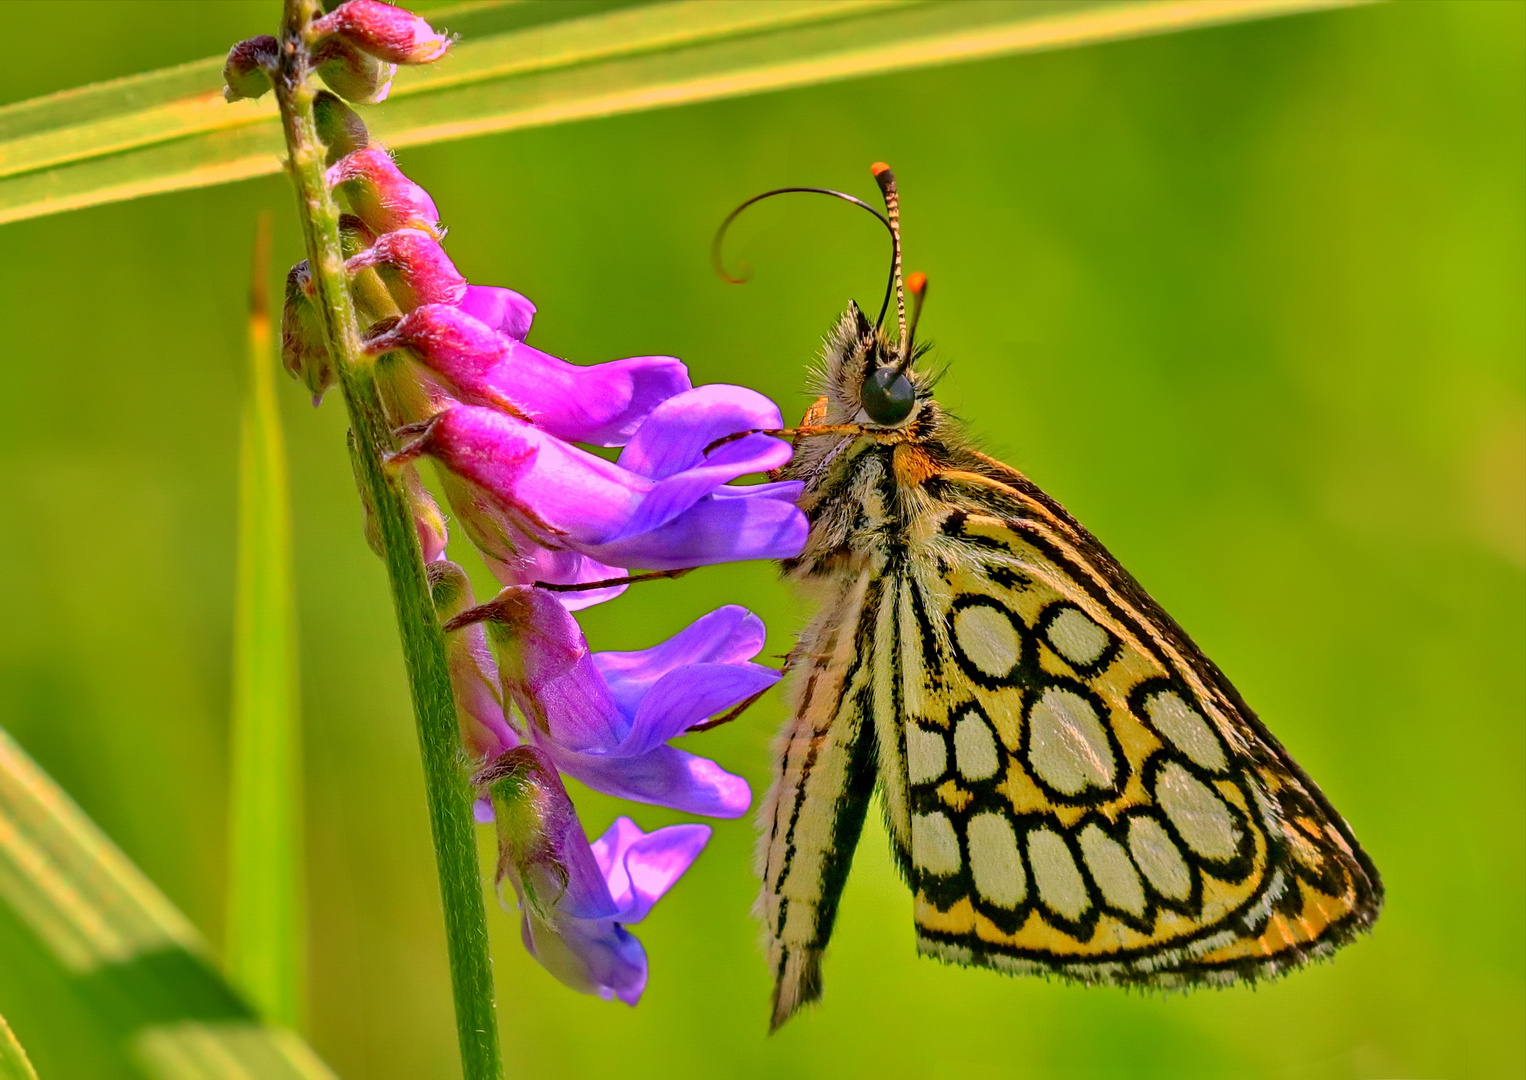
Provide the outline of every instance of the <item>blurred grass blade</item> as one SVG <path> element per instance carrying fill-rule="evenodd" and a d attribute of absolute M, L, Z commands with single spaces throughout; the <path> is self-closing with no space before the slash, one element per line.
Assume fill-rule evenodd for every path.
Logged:
<path fill-rule="evenodd" d="M 4 731 L 0 729 L 0 907 L 7 907 L 68 982 L 99 1030 L 72 1037 L 107 1036 L 151 1080 L 332 1080 L 333 1075 L 296 1034 L 261 1020 L 219 974 L 194 927 L 48 777 Z"/>
<path fill-rule="evenodd" d="M 249 381 L 241 428 L 238 541 L 231 730 L 227 968 L 234 981 L 267 1016 L 293 1028 L 299 1027 L 304 947 L 302 893 L 302 790 L 292 573 L 292 542 L 285 453 L 274 379 L 275 365 L 268 294 L 270 218 L 262 213 L 257 228 L 249 313 Z"/>
<path fill-rule="evenodd" d="M 23 1048 L 4 1018 L 0 1015 L 0 1080 L 37 1080 L 37 1076 Z"/>
<path fill-rule="evenodd" d="M 492 0 L 429 12 L 432 22 L 462 35 L 451 55 L 437 65 L 400 70 L 390 101 L 373 125 L 379 137 L 397 147 L 768 91 L 914 68 L 1364 3 L 1371 0 L 626 0 Z M 0 108 L 0 223 L 155 193 L 205 186 L 279 171 L 282 143 L 272 98 L 226 104 L 220 96 L 222 56 L 165 70 L 89 86 Z"/>

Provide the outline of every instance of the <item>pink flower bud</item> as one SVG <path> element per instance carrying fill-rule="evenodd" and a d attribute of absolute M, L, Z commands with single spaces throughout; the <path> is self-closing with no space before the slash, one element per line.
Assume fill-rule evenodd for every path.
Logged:
<path fill-rule="evenodd" d="M 347 260 L 347 269 L 353 272 L 369 267 L 377 268 L 400 309 L 406 312 L 422 304 L 431 303 L 457 304 L 466 296 L 467 282 L 458 272 L 434 236 L 422 230 L 409 228 L 386 233 L 378 237 L 374 245 Z"/>
<path fill-rule="evenodd" d="M 405 228 L 419 229 L 439 238 L 438 214 L 434 203 L 426 191 L 404 175 L 384 148 L 373 144 L 345 156 L 327 171 L 326 181 L 330 188 L 346 197 L 355 215 L 377 234 L 386 233 Z"/>
<path fill-rule="evenodd" d="M 229 51 L 223 73 L 225 82 L 224 97 L 229 102 L 260 97 L 272 88 L 270 73 L 278 61 L 278 42 L 271 35 L 261 35 L 238 43 Z"/>
<path fill-rule="evenodd" d="M 323 42 L 315 52 L 316 69 L 323 81 L 340 97 L 359 104 L 376 104 L 386 99 L 391 87 L 396 67 L 354 47 L 342 38 L 334 37 Z"/>
<path fill-rule="evenodd" d="M 291 376 L 306 385 L 316 404 L 333 381 L 334 373 L 320 316 L 314 301 L 309 265 L 305 260 L 292 267 L 287 279 L 282 315 L 282 364 Z"/>
<path fill-rule="evenodd" d="M 337 96 L 328 90 L 318 92 L 314 102 L 314 114 L 318 133 L 326 148 L 325 164 L 331 166 L 344 157 L 367 146 L 369 142 L 369 134 L 364 121 Z"/>
<path fill-rule="evenodd" d="M 434 31 L 427 21 L 402 8 L 376 0 L 348 0 L 312 24 L 310 31 L 313 35 L 335 35 L 367 54 L 395 64 L 421 64 L 434 61 L 446 52 L 450 44 L 450 38 Z"/>

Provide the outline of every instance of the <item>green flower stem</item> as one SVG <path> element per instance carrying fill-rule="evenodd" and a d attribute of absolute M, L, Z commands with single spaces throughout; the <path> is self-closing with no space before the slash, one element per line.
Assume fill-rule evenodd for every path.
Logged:
<path fill-rule="evenodd" d="M 443 635 L 433 605 L 413 520 L 400 487 L 386 471 L 381 456 L 391 441 L 369 360 L 363 354 L 339 236 L 339 211 L 324 182 L 325 154 L 312 110 L 316 94 L 305 39 L 306 26 L 322 13 L 318 0 L 285 0 L 280 65 L 274 80 L 318 306 L 356 443 L 360 474 L 374 506 L 398 622 L 422 754 L 433 839 L 436 852 L 464 1077 L 468 1080 L 498 1080 L 501 1076 L 491 963 L 472 809 L 473 794 L 462 760 Z"/>

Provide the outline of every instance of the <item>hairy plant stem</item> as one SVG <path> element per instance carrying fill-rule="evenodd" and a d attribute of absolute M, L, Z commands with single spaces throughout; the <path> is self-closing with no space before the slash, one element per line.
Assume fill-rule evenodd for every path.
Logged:
<path fill-rule="evenodd" d="M 382 457 L 391 440 L 369 358 L 364 357 L 339 236 L 339 210 L 324 182 L 325 150 L 317 131 L 313 105 L 316 94 L 305 28 L 323 12 L 319 0 L 285 0 L 279 66 L 274 81 L 318 307 L 355 440 L 359 473 L 373 503 L 398 622 L 419 737 L 442 900 L 464 1080 L 500 1080 L 501 1071 L 486 920 L 472 809 L 473 794 L 462 758 L 443 635 L 434 609 L 415 526 L 401 489 L 384 468 Z"/>

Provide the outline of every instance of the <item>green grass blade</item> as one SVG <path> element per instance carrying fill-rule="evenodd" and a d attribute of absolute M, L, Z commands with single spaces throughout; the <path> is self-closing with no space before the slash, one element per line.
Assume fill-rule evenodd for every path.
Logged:
<path fill-rule="evenodd" d="M 21 1044 L 3 1017 L 0 1015 L 0 1080 L 37 1080 L 37 1076 Z"/>
<path fill-rule="evenodd" d="M 399 147 L 943 64 L 1371 2 L 1367 0 L 664 0 L 523 0 L 501 0 L 430 11 L 432 22 L 462 35 L 451 56 L 434 66 L 401 70 L 375 130 L 384 141 Z M 210 185 L 279 171 L 282 143 L 272 98 L 228 104 L 221 101 L 221 56 L 0 108 L 0 223 L 149 194 Z"/>
<path fill-rule="evenodd" d="M 301 765 L 292 574 L 292 542 L 286 461 L 274 379 L 275 357 L 268 300 L 269 214 L 262 216 L 257 234 L 249 324 L 249 385 L 242 419 L 231 736 L 227 966 L 231 976 L 265 1015 L 293 1028 L 300 1024 L 303 954 Z"/>
<path fill-rule="evenodd" d="M 195 928 L 4 731 L 0 729 L 0 906 L 29 932 L 38 952 L 65 978 L 73 997 L 83 1004 L 96 1030 L 71 1033 L 71 1038 L 110 1040 L 147 1078 L 165 1080 L 332 1080 L 333 1074 L 295 1033 L 261 1020 L 217 970 Z"/>

